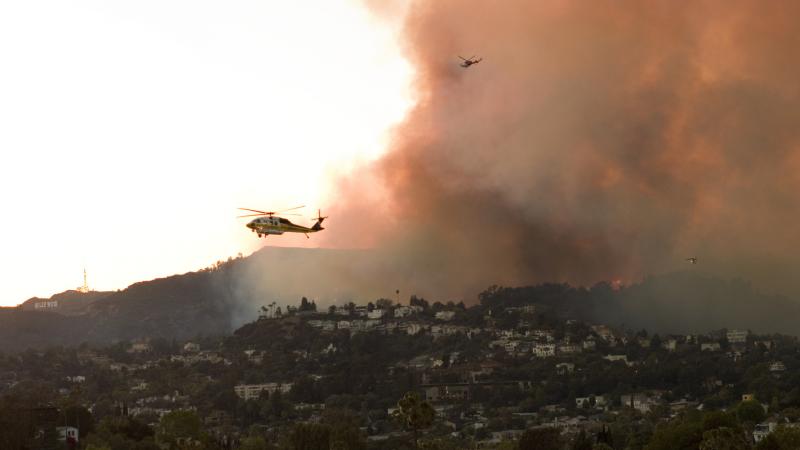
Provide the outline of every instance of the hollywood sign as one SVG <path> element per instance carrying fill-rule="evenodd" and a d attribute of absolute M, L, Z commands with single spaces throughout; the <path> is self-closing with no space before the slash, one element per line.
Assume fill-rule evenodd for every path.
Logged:
<path fill-rule="evenodd" d="M 34 305 L 35 309 L 40 309 L 57 308 L 58 306 L 58 301 L 46 301 L 42 302 L 36 302 Z"/>

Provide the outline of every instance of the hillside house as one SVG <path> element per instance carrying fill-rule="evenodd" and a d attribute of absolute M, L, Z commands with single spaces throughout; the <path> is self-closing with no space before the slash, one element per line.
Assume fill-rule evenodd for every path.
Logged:
<path fill-rule="evenodd" d="M 769 371 L 773 373 L 777 373 L 786 371 L 786 368 L 783 362 L 779 361 L 776 361 L 771 363 L 769 367 Z"/>
<path fill-rule="evenodd" d="M 642 393 L 632 394 L 622 395 L 620 398 L 620 402 L 623 407 L 630 407 L 642 413 L 650 412 L 651 408 L 659 404 L 659 400 Z"/>
<path fill-rule="evenodd" d="M 200 347 L 198 343 L 187 342 L 183 347 L 184 352 L 191 353 L 195 353 L 200 351 Z"/>
<path fill-rule="evenodd" d="M 609 326 L 605 325 L 592 325 L 591 328 L 593 332 L 602 339 L 608 342 L 614 340 L 614 336 L 613 332 Z"/>
<path fill-rule="evenodd" d="M 367 315 L 368 319 L 381 319 L 388 314 L 388 310 L 384 309 L 375 309 L 371 311 L 369 311 Z"/>
<path fill-rule="evenodd" d="M 631 365 L 628 360 L 626 355 L 612 355 L 610 354 L 603 357 L 603 359 L 604 359 L 611 362 L 616 362 L 620 361 L 626 364 L 627 365 Z"/>
<path fill-rule="evenodd" d="M 437 320 L 448 321 L 452 320 L 455 316 L 455 312 L 453 311 L 440 311 L 435 314 L 435 317 Z"/>
<path fill-rule="evenodd" d="M 532 350 L 535 357 L 542 358 L 553 357 L 556 353 L 556 345 L 547 343 L 537 343 L 533 345 Z"/>
<path fill-rule="evenodd" d="M 582 352 L 582 346 L 573 344 L 562 344 L 557 347 L 557 352 L 562 355 L 577 354 Z"/>
<path fill-rule="evenodd" d="M 746 343 L 748 335 L 749 335 L 749 331 L 745 330 L 727 330 L 726 337 L 729 343 L 734 344 L 742 344 Z"/>
<path fill-rule="evenodd" d="M 470 397 L 469 392 L 469 386 L 465 385 L 438 385 L 436 386 L 428 386 L 423 388 L 425 395 L 425 399 L 432 402 L 439 401 L 462 401 L 469 400 Z"/>
<path fill-rule="evenodd" d="M 128 349 L 128 353 L 141 353 L 150 352 L 152 349 L 151 345 L 145 341 L 136 341 L 132 343 L 130 348 Z"/>
<path fill-rule="evenodd" d="M 278 383 L 272 382 L 268 383 L 247 385 L 236 385 L 234 388 L 236 395 L 246 401 L 253 399 L 257 399 L 263 391 L 272 394 L 278 391 L 284 394 L 289 393 L 293 383 Z"/>
<path fill-rule="evenodd" d="M 564 362 L 556 365 L 556 372 L 560 375 L 565 375 L 570 374 L 574 372 L 575 364 L 573 363 Z"/>
<path fill-rule="evenodd" d="M 756 444 L 765 438 L 770 434 L 776 430 L 778 425 L 776 421 L 772 420 L 772 421 L 763 422 L 758 424 L 754 427 L 753 434 L 753 439 Z"/>

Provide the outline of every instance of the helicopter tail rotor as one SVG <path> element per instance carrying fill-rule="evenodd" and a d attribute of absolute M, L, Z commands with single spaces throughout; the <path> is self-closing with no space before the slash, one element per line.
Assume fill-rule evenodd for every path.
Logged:
<path fill-rule="evenodd" d="M 323 221 L 328 217 L 326 216 L 321 216 L 321 210 L 318 210 L 318 215 L 316 219 L 318 221 L 312 226 L 312 230 L 316 231 L 320 231 L 324 229 L 321 225 Z"/>

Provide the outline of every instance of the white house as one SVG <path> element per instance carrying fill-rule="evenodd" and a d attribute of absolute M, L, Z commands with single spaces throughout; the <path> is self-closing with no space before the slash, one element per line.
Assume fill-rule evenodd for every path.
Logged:
<path fill-rule="evenodd" d="M 515 312 L 518 312 L 530 314 L 534 314 L 536 311 L 536 305 L 523 305 L 525 306 L 515 307 L 509 307 L 504 310 L 509 313 Z"/>
<path fill-rule="evenodd" d="M 646 413 L 650 411 L 652 406 L 658 405 L 658 400 L 641 393 L 636 394 L 622 395 L 621 398 L 621 404 L 625 407 L 631 407 L 642 413 Z"/>
<path fill-rule="evenodd" d="M 455 311 L 440 311 L 435 314 L 435 318 L 439 320 L 445 321 L 449 321 L 453 319 L 455 315 Z"/>
<path fill-rule="evenodd" d="M 717 342 L 711 342 L 709 343 L 701 343 L 701 351 L 719 351 L 721 347 L 719 343 Z"/>
<path fill-rule="evenodd" d="M 380 319 L 384 317 L 387 313 L 388 311 L 384 309 L 375 309 L 373 310 L 368 312 L 367 318 L 371 319 Z"/>
<path fill-rule="evenodd" d="M 151 347 L 149 343 L 144 341 L 137 341 L 132 344 L 128 351 L 130 353 L 142 353 L 151 351 Z"/>
<path fill-rule="evenodd" d="M 786 371 L 786 368 L 783 362 L 779 361 L 775 361 L 770 364 L 769 369 L 770 372 L 781 372 Z"/>
<path fill-rule="evenodd" d="M 244 353 L 250 362 L 257 364 L 261 364 L 263 362 L 264 352 L 262 351 L 258 351 L 254 349 L 249 349 L 244 351 Z"/>
<path fill-rule="evenodd" d="M 183 346 L 183 350 L 186 352 L 199 352 L 200 348 L 199 344 L 190 342 L 188 342 Z"/>
<path fill-rule="evenodd" d="M 417 305 L 410 305 L 408 306 L 397 306 L 394 310 L 394 317 L 405 317 L 422 312 L 423 308 Z"/>
<path fill-rule="evenodd" d="M 556 345 L 548 343 L 537 343 L 533 345 L 532 350 L 533 353 L 536 357 L 543 358 L 555 356 L 556 352 Z"/>
<path fill-rule="evenodd" d="M 753 436 L 755 443 L 759 443 L 762 440 L 768 435 L 772 433 L 777 427 L 777 422 L 772 421 L 760 423 L 756 425 L 753 432 Z"/>
<path fill-rule="evenodd" d="M 415 335 L 423 331 L 424 327 L 422 324 L 416 323 L 409 323 L 405 326 L 405 330 L 408 335 Z"/>
<path fill-rule="evenodd" d="M 607 325 L 592 325 L 591 328 L 598 336 L 607 341 L 611 341 L 614 337 L 613 332 Z"/>
<path fill-rule="evenodd" d="M 535 329 L 530 332 L 531 335 L 538 339 L 544 340 L 548 342 L 553 342 L 555 339 L 552 331 L 548 330 L 540 329 Z"/>
<path fill-rule="evenodd" d="M 582 349 L 583 348 L 579 345 L 569 344 L 563 344 L 558 346 L 558 353 L 561 354 L 574 354 L 581 353 Z"/>
<path fill-rule="evenodd" d="M 749 334 L 748 330 L 728 330 L 726 334 L 727 339 L 729 343 L 745 343 Z"/>
<path fill-rule="evenodd" d="M 70 426 L 61 426 L 56 428 L 59 436 L 58 440 L 64 442 L 79 442 L 79 432 L 78 428 Z"/>
<path fill-rule="evenodd" d="M 629 365 L 628 358 L 627 360 L 627 355 L 607 355 L 602 358 L 604 359 L 611 362 L 615 362 L 620 361 L 626 364 L 627 365 Z"/>
<path fill-rule="evenodd" d="M 265 391 L 272 394 L 278 391 L 285 394 L 291 391 L 292 383 L 275 383 L 270 383 L 247 385 L 236 385 L 234 388 L 236 395 L 245 400 L 256 399 Z"/>

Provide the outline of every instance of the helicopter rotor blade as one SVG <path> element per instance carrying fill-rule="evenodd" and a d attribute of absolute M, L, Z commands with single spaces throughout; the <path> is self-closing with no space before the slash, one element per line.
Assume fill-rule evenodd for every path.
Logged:
<path fill-rule="evenodd" d="M 294 210 L 299 209 L 305 207 L 305 205 L 300 205 L 302 206 L 299 206 L 282 210 L 278 211 L 278 212 L 282 213 L 282 212 Z"/>
<path fill-rule="evenodd" d="M 273 216 L 277 214 L 282 213 L 285 211 L 290 211 L 298 209 L 305 207 L 305 205 L 295 207 L 279 211 L 266 211 L 258 210 L 247 208 L 238 208 L 238 209 L 251 212 L 256 214 L 249 214 L 237 216 L 237 218 L 257 216 Z M 283 215 L 301 215 L 296 213 L 289 213 Z"/>
<path fill-rule="evenodd" d="M 257 210 L 246 208 L 238 208 L 238 209 L 246 211 L 249 211 L 261 214 L 274 214 L 274 212 L 269 212 L 265 211 Z"/>

